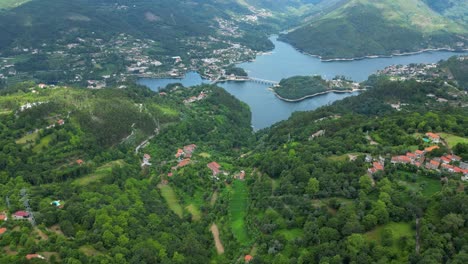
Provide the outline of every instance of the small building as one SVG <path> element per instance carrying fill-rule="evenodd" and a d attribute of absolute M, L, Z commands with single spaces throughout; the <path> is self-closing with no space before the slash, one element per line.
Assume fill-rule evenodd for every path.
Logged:
<path fill-rule="evenodd" d="M 1 228 L 0 229 L 0 235 L 3 235 L 7 230 L 7 228 L 3 228 L 5 227 Z"/>
<path fill-rule="evenodd" d="M 7 221 L 8 219 L 7 214 L 5 212 L 1 212 L 3 213 L 0 213 L 0 221 Z"/>
<path fill-rule="evenodd" d="M 444 156 L 440 158 L 442 162 L 442 163 L 449 164 L 452 160 L 449 158 L 445 156 Z"/>
<path fill-rule="evenodd" d="M 65 121 L 63 119 L 59 119 L 57 122 L 57 124 L 61 126 L 65 124 Z"/>
<path fill-rule="evenodd" d="M 324 130 L 320 130 L 316 132 L 309 137 L 309 140 L 312 140 L 318 137 L 324 136 L 326 131 Z"/>
<path fill-rule="evenodd" d="M 432 160 L 427 163 L 426 164 L 426 168 L 428 169 L 437 170 L 439 168 L 440 164 L 441 163 L 435 160 Z"/>
<path fill-rule="evenodd" d="M 167 175 L 168 177 L 172 177 L 173 175 L 172 171 L 171 173 L 170 171 Z"/>
<path fill-rule="evenodd" d="M 176 166 L 172 167 L 172 170 L 177 170 L 179 168 L 186 166 L 191 162 L 190 158 L 186 158 L 186 159 L 181 160 Z"/>
<path fill-rule="evenodd" d="M 438 143 L 440 143 L 440 136 L 438 134 L 430 132 L 429 132 L 425 134 L 431 141 L 437 144 Z"/>
<path fill-rule="evenodd" d="M 37 254 L 27 254 L 26 257 L 26 259 L 30 260 L 35 258 L 44 259 L 45 259 L 45 257 L 41 255 Z"/>
<path fill-rule="evenodd" d="M 248 263 L 253 260 L 253 257 L 250 255 L 246 255 L 244 258 L 245 262 Z"/>
<path fill-rule="evenodd" d="M 221 172 L 220 169 L 221 166 L 216 162 L 212 161 L 214 162 L 212 162 L 208 164 L 207 165 L 208 168 L 212 171 L 213 175 L 214 176 L 215 176 Z"/>
<path fill-rule="evenodd" d="M 176 159 L 177 158 L 181 157 L 184 153 L 185 152 L 181 149 L 178 149 L 176 154 L 175 155 Z"/>
<path fill-rule="evenodd" d="M 25 211 L 18 211 L 16 212 L 12 215 L 12 216 L 14 220 L 28 220 L 30 216 L 30 213 L 29 213 Z"/>
<path fill-rule="evenodd" d="M 418 158 L 420 158 L 424 156 L 425 152 L 426 151 L 421 150 L 417 150 L 416 149 L 415 154 L 417 157 Z"/>
<path fill-rule="evenodd" d="M 446 170 L 450 172 L 454 172 L 454 169 L 455 167 L 451 165 L 444 163 L 441 165 L 441 168 Z"/>
<path fill-rule="evenodd" d="M 368 171 L 371 174 L 373 174 L 379 171 L 383 171 L 384 169 L 384 165 L 382 163 L 378 162 L 373 162 L 373 167 L 369 168 Z"/>
<path fill-rule="evenodd" d="M 456 155 L 452 154 L 453 155 L 447 155 L 446 157 L 450 159 L 452 161 L 457 162 L 461 161 L 461 157 L 460 157 Z"/>
<path fill-rule="evenodd" d="M 403 163 L 404 164 L 409 164 L 413 161 L 407 156 L 400 155 L 402 156 L 396 156 L 392 157 L 391 162 L 393 164 Z"/>
<path fill-rule="evenodd" d="M 84 162 L 82 159 L 78 159 L 77 161 L 76 159 L 76 163 L 81 166 Z"/>

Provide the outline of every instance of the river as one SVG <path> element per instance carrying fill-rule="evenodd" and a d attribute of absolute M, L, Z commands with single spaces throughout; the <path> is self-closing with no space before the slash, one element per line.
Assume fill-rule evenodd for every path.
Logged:
<path fill-rule="evenodd" d="M 337 75 L 343 75 L 355 81 L 364 81 L 370 75 L 381 69 L 394 64 L 427 63 L 434 63 L 461 53 L 455 53 L 446 51 L 428 52 L 405 56 L 397 56 L 389 58 L 377 58 L 352 61 L 343 61 L 323 62 L 318 58 L 301 53 L 288 44 L 283 42 L 277 41 L 275 36 L 270 38 L 276 47 L 271 53 L 259 55 L 254 61 L 239 64 L 251 77 L 268 80 L 279 81 L 283 78 L 299 75 L 322 75 L 325 79 L 330 79 Z M 358 93 L 331 93 L 315 97 L 300 102 L 288 103 L 280 100 L 268 89 L 268 85 L 252 82 L 227 82 L 218 84 L 236 97 L 250 106 L 252 113 L 252 124 L 255 130 L 261 129 L 288 118 L 294 111 L 308 111 Z M 202 79 L 196 72 L 189 72 L 183 79 L 157 79 L 145 78 L 138 81 L 141 85 L 146 85 L 154 91 L 171 83 L 181 83 L 185 86 L 192 86 L 210 82 Z"/>

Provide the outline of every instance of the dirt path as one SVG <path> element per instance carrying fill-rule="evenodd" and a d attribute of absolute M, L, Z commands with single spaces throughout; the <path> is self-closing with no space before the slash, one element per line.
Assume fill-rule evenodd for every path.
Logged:
<path fill-rule="evenodd" d="M 220 255 L 224 253 L 224 248 L 219 237 L 219 230 L 216 224 L 212 224 L 210 228 L 211 231 L 213 235 L 215 242 L 216 249 L 218 254 Z"/>
<path fill-rule="evenodd" d="M 416 218 L 416 247 L 415 249 L 417 254 L 419 254 L 420 250 L 420 218 Z"/>

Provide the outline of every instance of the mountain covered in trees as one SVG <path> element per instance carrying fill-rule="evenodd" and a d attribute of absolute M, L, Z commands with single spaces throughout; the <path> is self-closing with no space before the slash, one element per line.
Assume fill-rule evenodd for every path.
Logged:
<path fill-rule="evenodd" d="M 250 125 L 251 116 L 248 107 L 219 87 L 208 85 L 186 88 L 176 84 L 157 92 L 129 83 L 125 87 L 96 90 L 23 83 L 0 90 L 0 263 L 26 263 L 29 257 L 36 263 L 234 263 L 238 262 L 269 263 L 465 263 L 468 256 L 467 195 L 462 171 L 455 173 L 454 168 L 463 168 L 468 160 L 468 97 L 456 83 L 442 76 L 419 82 L 414 80 L 394 81 L 386 76 L 373 76 L 363 84 L 369 89 L 361 94 L 309 112 L 296 113 L 289 119 L 254 134 Z M 435 160 L 440 160 L 438 167 L 430 167 Z"/>
<path fill-rule="evenodd" d="M 393 1 L 385 1 L 351 0 L 338 8 L 284 35 L 282 39 L 290 43 L 299 49 L 311 54 L 318 55 L 325 59 L 346 58 L 358 58 L 367 56 L 399 54 L 428 49 L 444 48 L 453 49 L 462 49 L 468 45 L 466 40 L 467 34 L 466 12 L 456 15 L 454 11 L 448 10 L 449 6 L 459 5 L 461 10 L 466 10 L 466 4 L 461 4 L 465 1 L 429 1 L 415 0 L 405 1 L 401 0 Z"/>

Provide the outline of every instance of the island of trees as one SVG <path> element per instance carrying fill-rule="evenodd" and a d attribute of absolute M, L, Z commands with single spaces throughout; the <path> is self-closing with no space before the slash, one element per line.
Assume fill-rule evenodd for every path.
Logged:
<path fill-rule="evenodd" d="M 345 79 L 343 76 L 338 76 L 329 81 L 325 80 L 320 76 L 295 76 L 290 78 L 282 79 L 278 85 L 272 88 L 278 98 L 287 101 L 299 101 L 322 94 L 330 92 L 352 92 L 360 88 L 359 84 Z"/>

